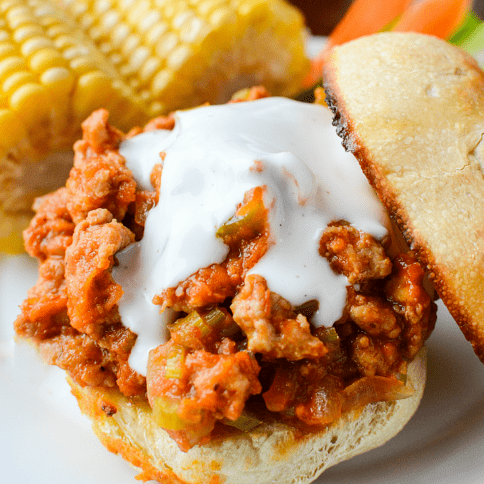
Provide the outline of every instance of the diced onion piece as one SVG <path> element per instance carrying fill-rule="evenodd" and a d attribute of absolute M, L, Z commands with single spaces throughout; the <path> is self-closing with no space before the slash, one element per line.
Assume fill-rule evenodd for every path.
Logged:
<path fill-rule="evenodd" d="M 222 420 L 222 423 L 228 426 L 234 427 L 244 432 L 248 432 L 260 425 L 262 421 L 252 413 L 247 411 L 244 411 L 237 420 L 233 421 L 226 418 Z"/>
<path fill-rule="evenodd" d="M 381 401 L 390 401 L 408 398 L 413 395 L 414 389 L 393 377 L 373 376 L 368 377 L 364 377 L 356 381 L 344 389 L 343 393 L 345 398 L 343 406 L 343 410 L 347 410 L 353 408 L 360 408 L 369 404 Z"/>

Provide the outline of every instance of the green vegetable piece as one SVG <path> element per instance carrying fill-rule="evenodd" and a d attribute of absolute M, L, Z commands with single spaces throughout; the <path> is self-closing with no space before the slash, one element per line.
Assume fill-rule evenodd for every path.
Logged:
<path fill-rule="evenodd" d="M 153 415 L 156 423 L 164 429 L 177 431 L 187 429 L 191 424 L 179 416 L 177 411 L 179 406 L 178 402 L 161 396 L 154 398 L 153 407 Z"/>
<path fill-rule="evenodd" d="M 211 327 L 214 328 L 220 325 L 225 319 L 225 313 L 219 309 L 215 308 L 210 311 L 210 312 L 203 316 L 204 321 Z"/>
<path fill-rule="evenodd" d="M 337 330 L 333 327 L 329 327 L 331 328 L 324 328 L 324 330 L 319 330 L 318 335 L 319 339 L 324 343 L 339 343 L 340 338 L 336 331 Z"/>
<path fill-rule="evenodd" d="M 254 198 L 245 206 L 241 208 L 243 215 L 236 215 L 227 222 L 218 228 L 216 236 L 222 239 L 235 236 L 241 236 L 241 238 L 251 238 L 257 233 L 261 233 L 264 227 L 265 212 L 265 208 L 262 200 L 258 198 Z"/>
<path fill-rule="evenodd" d="M 193 327 L 197 327 L 200 331 L 201 336 L 204 337 L 208 335 L 212 331 L 211 327 L 200 314 L 198 311 L 194 310 L 185 317 L 177 320 L 170 328 L 171 332 L 187 331 Z"/>
<path fill-rule="evenodd" d="M 183 375 L 185 367 L 186 350 L 183 346 L 179 345 L 173 345 L 170 349 L 166 363 L 165 370 L 165 377 L 168 378 L 180 379 Z"/>

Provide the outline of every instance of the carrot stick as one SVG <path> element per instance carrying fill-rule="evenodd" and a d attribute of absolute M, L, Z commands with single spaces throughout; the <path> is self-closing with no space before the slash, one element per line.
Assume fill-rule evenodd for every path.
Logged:
<path fill-rule="evenodd" d="M 354 0 L 343 18 L 335 28 L 329 37 L 328 45 L 313 59 L 310 72 L 304 82 L 304 87 L 308 88 L 314 85 L 321 77 L 321 71 L 327 54 L 332 47 L 354 39 L 361 36 L 371 34 L 381 30 L 400 15 L 401 15 L 413 0 Z"/>
<path fill-rule="evenodd" d="M 425 0 L 412 5 L 404 13 L 399 21 L 393 30 L 401 32 L 411 31 L 433 35 L 445 39 L 451 36 L 463 21 L 467 13 L 471 8 L 472 4 L 472 0 Z"/>
<path fill-rule="evenodd" d="M 371 34 L 381 30 L 405 11 L 413 1 L 411 0 L 355 0 L 351 5 L 345 15 L 332 32 L 329 38 L 332 46 L 341 44 L 362 36 Z"/>

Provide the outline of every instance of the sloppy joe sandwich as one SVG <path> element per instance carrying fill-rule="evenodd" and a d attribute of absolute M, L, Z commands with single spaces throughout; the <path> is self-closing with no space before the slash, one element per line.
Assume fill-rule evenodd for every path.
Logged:
<path fill-rule="evenodd" d="M 325 69 L 326 87 L 339 131 L 345 145 L 358 159 L 366 175 L 421 262 L 428 270 L 434 286 L 480 359 L 484 362 L 484 240 L 481 233 L 484 222 L 483 137 L 484 129 L 484 75 L 474 59 L 456 47 L 436 38 L 419 34 L 398 34 L 394 33 L 362 38 L 335 49 Z"/>
<path fill-rule="evenodd" d="M 38 282 L 30 291 L 15 325 L 17 336 L 32 341 L 47 362 L 65 369 L 82 411 L 91 417 L 95 431 L 106 447 L 142 469 L 141 479 L 183 483 L 311 482 L 327 467 L 382 444 L 398 432 L 418 407 L 425 383 L 425 342 L 434 327 L 436 307 L 423 285 L 424 272 L 414 254 L 398 243 L 386 213 L 351 154 L 345 153 L 333 127 L 331 112 L 321 103 L 310 104 L 269 96 L 261 88 L 253 88 L 226 105 L 199 107 L 156 119 L 126 135 L 108 124 L 108 111 L 95 111 L 83 124 L 83 139 L 76 143 L 74 165 L 65 187 L 36 200 L 36 215 L 24 235 L 27 251 L 40 261 Z"/>

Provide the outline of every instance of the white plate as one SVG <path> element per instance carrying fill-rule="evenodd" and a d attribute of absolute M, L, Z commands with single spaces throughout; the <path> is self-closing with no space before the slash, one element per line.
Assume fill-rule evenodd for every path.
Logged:
<path fill-rule="evenodd" d="M 35 283 L 37 267 L 35 262 L 24 256 L 9 257 L 0 254 L 0 454 L 1 482 L 14 484 L 134 484 L 138 472 L 119 457 L 108 452 L 99 442 L 91 430 L 87 418 L 81 415 L 74 398 L 70 393 L 62 371 L 54 367 L 46 367 L 32 349 L 23 344 L 14 346 L 12 324 L 29 287 Z M 439 315 L 436 329 L 428 343 L 429 350 L 428 381 L 422 402 L 415 416 L 399 435 L 383 446 L 326 471 L 315 483 L 348 484 L 483 484 L 484 477 L 484 367 L 475 355 L 443 305 L 439 302 Z M 325 40 L 321 38 L 309 38 L 308 50 L 312 56 L 319 51 Z"/>
<path fill-rule="evenodd" d="M 16 484 L 105 484 L 109 483 L 134 484 L 137 472 L 120 458 L 108 452 L 95 437 L 86 418 L 80 415 L 74 397 L 70 394 L 62 372 L 55 367 L 46 367 L 27 345 L 13 345 L 12 323 L 28 288 L 36 281 L 36 264 L 26 256 L 0 256 L 0 423 L 1 440 L 0 455 L 1 482 Z M 482 484 L 484 478 L 484 368 L 444 308 L 439 303 L 439 315 L 436 329 L 429 341 L 429 376 L 424 398 L 415 416 L 400 434 L 384 446 L 330 469 L 318 479 L 317 483 L 401 484 L 406 483 L 447 484 Z"/>

